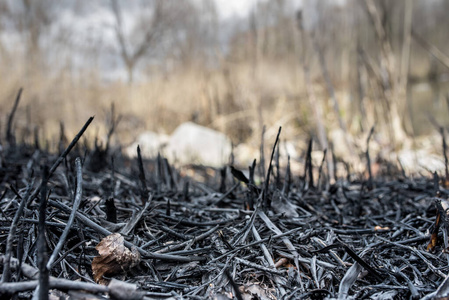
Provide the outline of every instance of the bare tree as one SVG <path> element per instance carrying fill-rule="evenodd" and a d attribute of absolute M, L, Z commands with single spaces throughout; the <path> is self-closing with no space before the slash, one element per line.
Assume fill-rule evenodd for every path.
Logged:
<path fill-rule="evenodd" d="M 43 68 L 45 60 L 45 51 L 42 49 L 44 37 L 47 37 L 48 28 L 58 20 L 58 16 L 56 12 L 59 7 L 57 1 L 51 0 L 41 0 L 37 1 L 25 0 L 20 1 L 1 1 L 0 6 L 1 22 L 0 27 L 3 27 L 3 30 L 8 30 L 11 34 L 15 34 L 23 40 L 20 42 L 24 44 L 19 48 L 23 49 L 23 53 L 27 69 L 27 77 L 34 74 Z M 0 45 L 0 53 L 6 60 L 15 59 L 23 56 L 18 56 L 13 45 Z"/>
<path fill-rule="evenodd" d="M 376 37 L 380 47 L 378 67 L 380 71 L 378 81 L 381 87 L 380 90 L 388 109 L 388 113 L 390 128 L 390 135 L 394 145 L 404 142 L 407 137 L 404 129 L 400 112 L 400 107 L 405 101 L 405 88 L 400 86 L 400 82 L 406 83 L 406 81 L 399 81 L 400 76 L 407 76 L 407 74 L 401 74 L 401 69 L 397 67 L 397 63 L 391 43 L 391 31 L 387 26 L 388 21 L 391 16 L 388 12 L 392 9 L 387 8 L 385 2 L 380 2 L 384 5 L 377 6 L 373 0 L 365 0 L 365 7 L 368 15 L 373 26 Z"/>
<path fill-rule="evenodd" d="M 173 28 L 178 16 L 180 11 L 173 1 L 159 0 L 155 0 L 151 2 L 151 14 L 143 8 L 129 35 L 125 34 L 124 25 L 122 10 L 117 0 L 111 0 L 111 6 L 115 19 L 115 27 L 114 25 L 115 34 L 120 50 L 120 55 L 127 69 L 129 83 L 133 83 L 135 67 L 143 57 L 151 52 L 154 53 L 156 49 L 160 47 L 164 40 Z"/>
<path fill-rule="evenodd" d="M 307 94 L 311 108 L 312 108 L 317 128 L 317 131 L 319 142 L 323 150 L 327 150 L 329 146 L 323 115 L 323 109 L 321 101 L 319 101 L 314 90 L 310 73 L 310 69 L 307 50 L 306 45 L 310 43 L 308 40 L 310 37 L 306 34 L 304 26 L 303 12 L 301 10 L 297 12 L 297 24 L 299 31 L 301 39 L 302 48 L 300 60 L 303 67 L 304 77 Z M 329 180 L 332 185 L 335 182 L 334 171 L 334 164 L 332 155 L 327 155 L 326 158 L 329 177 Z"/>

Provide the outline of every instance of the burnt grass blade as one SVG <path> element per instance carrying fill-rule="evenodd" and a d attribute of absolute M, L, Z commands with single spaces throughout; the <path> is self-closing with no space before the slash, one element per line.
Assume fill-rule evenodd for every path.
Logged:
<path fill-rule="evenodd" d="M 341 248 L 345 250 L 347 254 L 373 275 L 377 280 L 382 281 L 383 281 L 383 279 L 379 272 L 374 269 L 369 263 L 364 260 L 353 251 L 349 246 L 342 243 L 337 243 L 330 245 L 319 250 L 313 251 L 311 251 L 312 255 L 314 253 L 325 253 L 332 249 L 337 248 Z"/>
<path fill-rule="evenodd" d="M 398 169 L 398 178 L 389 173 L 371 172 L 338 178 L 335 185 L 326 184 L 327 168 L 312 163 L 312 137 L 303 158 L 283 158 L 279 150 L 280 128 L 274 142 L 270 159 L 265 167 L 263 153 L 259 165 L 253 160 L 247 177 L 241 170 L 247 166 L 229 167 L 230 176 L 226 175 L 227 169 L 217 169 L 200 166 L 176 168 L 163 157 L 130 159 L 117 152 L 105 151 L 107 166 L 96 170 L 82 167 L 82 161 L 89 161 L 95 165 L 95 156 L 89 147 L 77 143 L 93 119 L 89 120 L 67 147 L 63 138 L 60 156 L 40 149 L 38 142 L 31 145 L 16 143 L 12 126 L 10 142 L 0 149 L 0 298 L 32 298 L 36 290 L 40 297 L 106 298 L 114 296 L 117 280 L 124 281 L 119 286 L 130 285 L 136 288 L 135 297 L 206 299 L 224 297 L 240 299 L 339 299 L 384 298 L 408 299 L 448 297 L 448 228 L 446 174 L 435 174 L 435 178 L 419 176 L 407 177 Z M 91 264 L 98 253 L 94 246 L 111 233 L 122 233 L 127 248 L 137 250 L 142 258 L 138 265 L 119 274 L 103 278 L 108 286 L 94 283 Z M 289 160 L 305 161 L 305 169 L 295 174 Z M 371 169 L 368 153 L 369 138 L 366 151 L 367 169 Z M 46 176 L 41 171 L 41 166 L 51 166 Z M 45 185 L 48 192 L 38 194 Z M 82 160 L 79 153 L 86 153 Z"/>
<path fill-rule="evenodd" d="M 11 111 L 8 117 L 8 119 L 6 131 L 6 139 L 10 146 L 15 146 L 16 141 L 15 136 L 13 133 L 13 122 L 16 111 L 24 88 L 20 88 L 18 92 L 17 96 Z"/>
<path fill-rule="evenodd" d="M 49 171 L 47 166 L 43 166 L 42 176 L 43 180 L 40 189 L 40 198 L 38 212 L 39 216 L 38 225 L 37 248 L 37 259 L 39 271 L 39 284 L 36 288 L 35 293 L 39 299 L 46 300 L 44 299 L 49 299 L 48 291 L 49 293 L 49 269 L 47 268 L 48 254 L 45 238 L 46 224 L 45 225 L 47 202 L 47 188 Z"/>
<path fill-rule="evenodd" d="M 270 184 L 270 176 L 272 171 L 273 161 L 274 155 L 279 141 L 279 137 L 281 132 L 282 127 L 279 127 L 278 133 L 276 137 L 275 143 L 274 143 L 270 159 L 268 170 L 266 175 L 266 179 L 264 185 L 264 187 L 262 193 L 262 206 L 265 208 L 270 208 L 271 206 L 271 200 L 268 196 Z"/>

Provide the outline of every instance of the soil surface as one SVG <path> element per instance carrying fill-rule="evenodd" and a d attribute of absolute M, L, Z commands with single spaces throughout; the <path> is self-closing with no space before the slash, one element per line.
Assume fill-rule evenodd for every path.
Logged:
<path fill-rule="evenodd" d="M 287 168 L 278 168 L 275 158 L 267 171 L 253 165 L 248 176 L 229 166 L 222 169 L 193 166 L 176 169 L 161 157 L 151 160 L 127 159 L 117 151 L 96 149 L 88 150 L 79 143 L 73 148 L 55 155 L 30 145 L 6 145 L 0 151 L 0 267 L 1 274 L 0 294 L 3 298 L 30 299 L 34 294 L 49 295 L 50 299 L 184 299 L 364 299 L 438 299 L 449 295 L 448 270 L 446 200 L 448 191 L 438 178 L 412 177 L 379 173 L 376 178 L 366 179 L 361 175 L 338 179 L 330 185 L 324 170 L 318 179 L 306 168 L 303 176 L 293 176 Z M 308 166 L 316 172 L 320 166 Z"/>

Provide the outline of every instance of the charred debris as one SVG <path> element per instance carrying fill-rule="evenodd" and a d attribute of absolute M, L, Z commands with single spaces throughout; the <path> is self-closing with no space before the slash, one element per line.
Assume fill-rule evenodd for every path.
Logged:
<path fill-rule="evenodd" d="M 48 299 L 53 296 L 62 299 L 262 299 L 435 299 L 449 296 L 448 203 L 448 174 L 441 178 L 435 173 L 433 177 L 408 177 L 404 174 L 376 176 L 372 174 L 369 153 L 370 136 L 367 141 L 366 162 L 367 176 L 337 178 L 336 182 L 330 182 L 325 163 L 328 152 L 324 151 L 322 165 L 314 166 L 311 158 L 313 139 L 309 142 L 302 176 L 292 175 L 289 162 L 285 168 L 279 165 L 279 150 L 280 129 L 273 144 L 270 158 L 260 157 L 261 165 L 254 161 L 247 172 L 231 165 L 212 172 L 205 167 L 197 167 L 197 171 L 207 175 L 202 183 L 184 174 L 161 155 L 151 160 L 143 159 L 138 148 L 136 159 L 129 159 L 110 149 L 110 139 L 119 121 L 112 108 L 107 144 L 102 148 L 97 141 L 92 150 L 79 141 L 94 118 L 89 119 L 69 144 L 61 125 L 60 154 L 55 154 L 42 149 L 37 138 L 33 145 L 17 142 L 13 131 L 13 118 L 21 96 L 20 90 L 9 116 L 0 154 L 0 295 L 2 299 Z M 444 158 L 446 151 L 445 132 L 441 130 Z"/>

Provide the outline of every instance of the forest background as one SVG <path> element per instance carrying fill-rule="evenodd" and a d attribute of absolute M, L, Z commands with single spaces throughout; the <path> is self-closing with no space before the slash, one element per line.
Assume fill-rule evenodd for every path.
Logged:
<path fill-rule="evenodd" d="M 99 1 L 57 0 L 0 0 L 0 131 L 5 131 L 8 114 L 20 87 L 25 87 L 14 125 L 16 132 L 22 141 L 33 142 L 36 128 L 38 138 L 50 148 L 56 146 L 62 121 L 68 136 L 73 136 L 89 116 L 96 115 L 95 129 L 86 134 L 105 139 L 112 102 L 121 119 L 117 129 L 116 141 L 125 146 L 134 142 L 139 133 L 147 130 L 169 134 L 181 123 L 191 121 L 227 133 L 235 146 L 244 143 L 257 149 L 264 125 L 266 138 L 273 140 L 279 126 L 283 126 L 282 139 L 295 142 L 299 150 L 305 150 L 308 137 L 314 135 L 320 148 L 344 146 L 340 153 L 360 156 L 371 128 L 375 125 L 375 137 L 381 148 L 399 149 L 448 125 L 449 53 L 448 18 L 449 0 L 340 0 L 297 0 L 248 1 L 245 6 L 230 12 L 222 0 L 139 0 L 133 1 L 105 0 Z"/>

